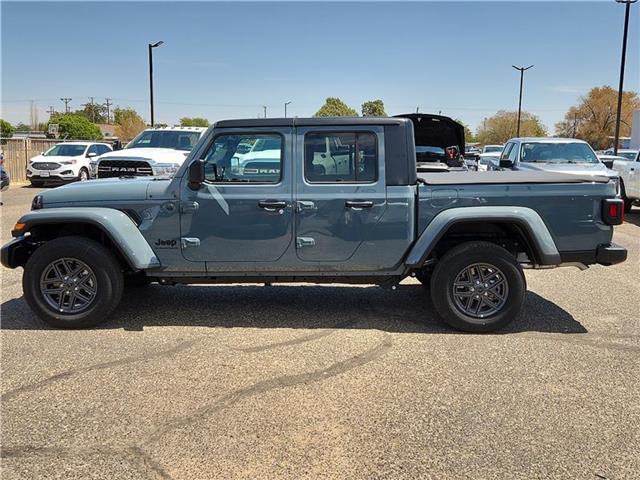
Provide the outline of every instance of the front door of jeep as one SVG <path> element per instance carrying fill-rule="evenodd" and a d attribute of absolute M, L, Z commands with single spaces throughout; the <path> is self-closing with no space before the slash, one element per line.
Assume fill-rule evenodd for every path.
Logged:
<path fill-rule="evenodd" d="M 200 157 L 205 163 L 205 181 L 197 191 L 190 190 L 187 178 L 183 178 L 181 186 L 181 246 L 183 255 L 188 261 L 207 262 L 207 271 L 270 271 L 290 246 L 293 235 L 293 220 L 291 174 L 292 142 L 292 128 L 267 128 L 259 127 L 249 131 L 240 129 L 225 129 L 215 136 Z"/>

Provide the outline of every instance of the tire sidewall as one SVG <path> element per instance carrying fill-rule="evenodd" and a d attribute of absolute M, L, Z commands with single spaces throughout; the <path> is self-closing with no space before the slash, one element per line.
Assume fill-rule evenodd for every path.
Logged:
<path fill-rule="evenodd" d="M 57 239 L 46 243 L 35 251 L 26 264 L 23 275 L 23 290 L 27 303 L 37 315 L 51 325 L 62 328 L 81 328 L 94 325 L 103 320 L 114 308 L 114 302 L 119 302 L 122 286 L 118 284 L 118 276 L 121 272 L 115 271 L 113 259 L 108 257 L 111 253 L 99 244 L 88 240 L 80 241 L 67 240 L 66 244 Z M 78 313 L 72 314 L 65 314 L 55 310 L 47 303 L 40 289 L 40 279 L 44 270 L 51 262 L 63 257 L 74 258 L 83 262 L 91 268 L 96 278 L 97 286 L 96 296 L 88 308 Z"/>
<path fill-rule="evenodd" d="M 461 330 L 475 332 L 486 332 L 495 330 L 509 323 L 517 317 L 521 309 L 526 291 L 526 282 L 522 270 L 508 252 L 496 246 L 492 248 L 461 252 L 441 260 L 437 266 L 431 281 L 432 300 L 438 312 L 449 325 Z M 507 302 L 499 312 L 481 319 L 469 316 L 459 310 L 453 297 L 453 284 L 458 274 L 466 267 L 476 263 L 485 263 L 493 265 L 502 271 L 508 284 Z"/>

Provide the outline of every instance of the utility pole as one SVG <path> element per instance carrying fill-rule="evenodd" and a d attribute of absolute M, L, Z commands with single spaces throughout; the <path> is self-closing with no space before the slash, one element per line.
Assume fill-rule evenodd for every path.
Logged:
<path fill-rule="evenodd" d="M 69 108 L 68 104 L 71 102 L 72 98 L 64 97 L 59 99 L 63 102 L 64 102 L 65 106 L 65 113 L 69 113 Z"/>
<path fill-rule="evenodd" d="M 287 106 L 293 102 L 289 101 L 284 103 L 284 118 L 287 118 Z"/>
<path fill-rule="evenodd" d="M 517 130 L 516 137 L 520 137 L 521 108 L 522 104 L 523 82 L 523 75 L 525 71 L 533 67 L 535 65 L 531 65 L 527 67 L 518 67 L 512 64 L 512 67 L 520 72 L 520 80 L 519 103 L 518 109 L 517 126 Z"/>
<path fill-rule="evenodd" d="M 53 106 L 49 106 L 49 110 L 46 111 L 46 113 L 48 113 L 50 117 L 54 115 L 56 113 Z"/>
<path fill-rule="evenodd" d="M 631 4 L 636 2 L 638 0 L 616 0 L 616 2 L 625 4 L 625 17 L 623 35 L 622 56 L 621 61 L 619 82 L 618 97 L 614 142 L 614 155 L 618 155 L 618 149 L 620 129 L 622 104 L 624 76 L 627 43 L 628 27 Z"/>
<path fill-rule="evenodd" d="M 109 98 L 105 98 L 106 102 L 105 103 L 106 110 L 107 124 L 110 124 L 110 107 L 112 104 L 111 99 Z"/>
<path fill-rule="evenodd" d="M 94 97 L 89 97 L 90 101 L 92 117 L 92 122 L 95 123 L 95 114 L 94 101 Z"/>
<path fill-rule="evenodd" d="M 267 118 L 267 106 L 262 106 L 264 113 L 264 118 Z"/>
<path fill-rule="evenodd" d="M 416 107 L 416 114 L 419 113 L 419 107 Z"/>
<path fill-rule="evenodd" d="M 154 44 L 149 43 L 148 46 L 149 75 L 150 95 L 150 119 L 151 127 L 155 126 L 154 125 L 154 108 L 153 85 L 153 56 L 152 49 L 160 46 L 165 42 L 159 41 Z"/>
<path fill-rule="evenodd" d="M 574 113 L 573 133 L 573 138 L 576 138 L 577 130 L 577 113 Z"/>

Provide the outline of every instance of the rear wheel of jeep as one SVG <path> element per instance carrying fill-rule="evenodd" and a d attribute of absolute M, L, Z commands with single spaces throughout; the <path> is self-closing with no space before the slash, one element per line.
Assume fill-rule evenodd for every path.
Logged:
<path fill-rule="evenodd" d="M 83 328 L 92 326 L 103 321 L 113 311 L 120 301 L 123 290 L 123 278 L 120 266 L 113 254 L 102 245 L 86 238 L 69 236 L 57 238 L 46 243 L 36 250 L 25 265 L 23 276 L 23 290 L 27 303 L 38 316 L 50 325 L 61 328 Z"/>
<path fill-rule="evenodd" d="M 487 242 L 469 242 L 457 246 L 445 254 L 436 265 L 431 280 L 431 294 L 435 308 L 445 322 L 456 329 L 471 332 L 488 332 L 503 327 L 516 318 L 522 307 L 526 290 L 526 282 L 522 269 L 509 252 L 494 244 Z"/>

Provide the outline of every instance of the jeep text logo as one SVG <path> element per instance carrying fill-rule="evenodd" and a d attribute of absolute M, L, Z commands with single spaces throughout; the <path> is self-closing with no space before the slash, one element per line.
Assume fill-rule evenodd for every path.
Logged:
<path fill-rule="evenodd" d="M 158 239 L 155 243 L 154 245 L 158 247 L 172 248 L 176 247 L 177 243 L 178 242 L 174 239 Z"/>

